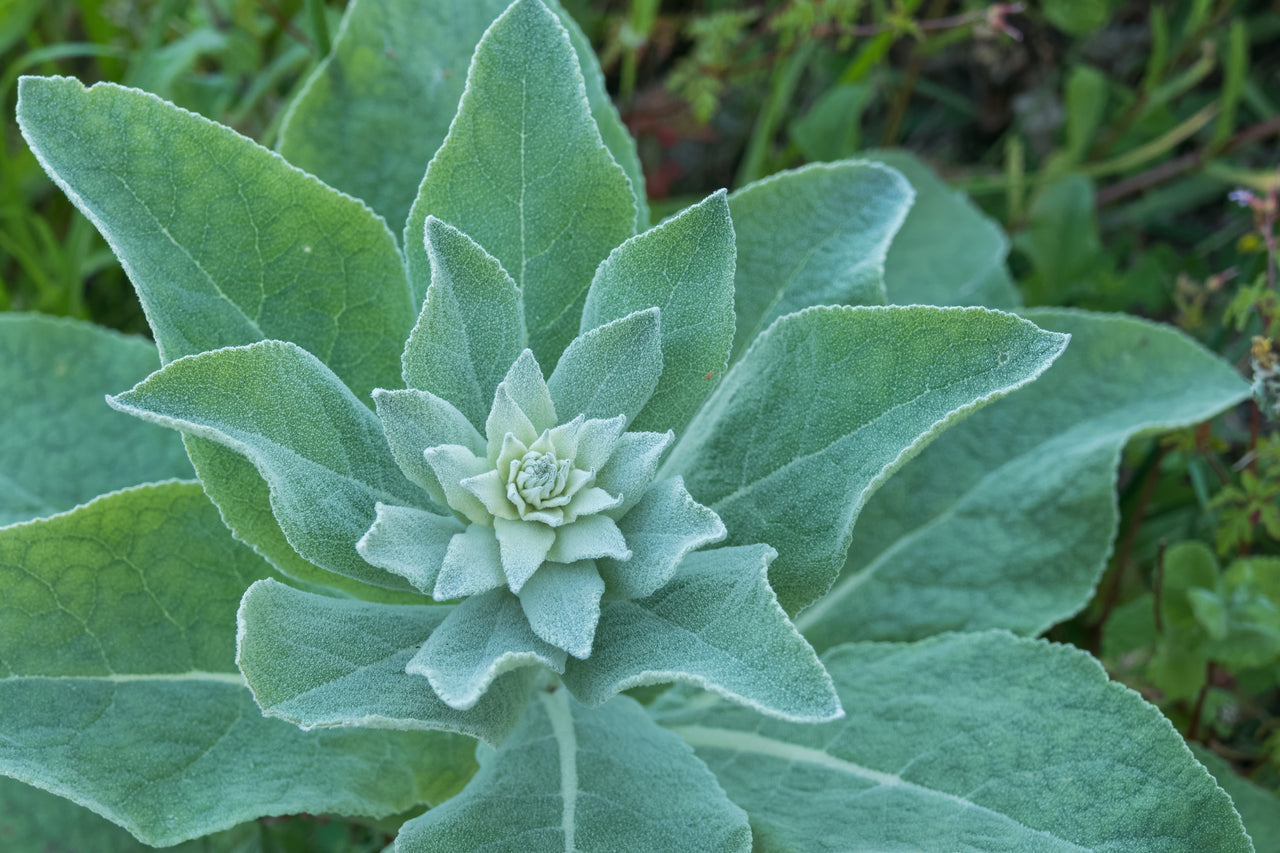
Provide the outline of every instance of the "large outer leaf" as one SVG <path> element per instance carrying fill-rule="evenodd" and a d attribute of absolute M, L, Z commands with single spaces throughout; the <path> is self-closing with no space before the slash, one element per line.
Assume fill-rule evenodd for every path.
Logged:
<path fill-rule="evenodd" d="M 681 734 L 712 769 L 733 800 L 750 814 L 757 853 L 864 850 L 922 853 L 1206 853 L 1250 853 L 1252 848 L 1228 797 L 1196 761 L 1170 723 L 1137 694 L 1111 681 L 1096 660 L 1073 648 L 994 633 L 942 636 L 913 645 L 861 644 L 838 647 L 824 656 L 849 716 L 844 721 L 808 726 L 765 720 L 747 710 L 727 705 L 688 704 L 665 696 L 656 707 L 662 722 Z"/>
<path fill-rule="evenodd" d="M 392 387 L 399 375 L 399 353 L 415 316 L 404 272 L 391 232 L 371 211 L 229 129 L 142 92 L 104 83 L 87 89 L 71 78 L 22 78 L 18 115 L 23 134 L 46 170 L 105 237 L 134 283 L 165 363 L 188 354 L 270 338 L 292 341 L 318 356 L 363 400 L 374 387 Z"/>
<path fill-rule="evenodd" d="M 160 366 L 155 346 L 144 338 L 126 336 L 85 323 L 33 314 L 4 313 L 0 315 L 0 384 L 5 398 L 0 410 L 0 526 L 60 512 L 105 492 L 145 482 L 192 475 L 178 436 L 111 411 L 104 401 L 105 395 L 132 385 Z"/>
<path fill-rule="evenodd" d="M 234 132 L 141 92 L 103 83 L 88 89 L 68 78 L 23 78 L 19 87 L 18 120 L 24 134 L 45 169 L 105 236 L 135 285 L 165 362 L 193 353 L 270 338 L 295 342 L 324 361 L 365 402 L 372 387 L 397 387 L 400 351 L 415 312 L 396 242 L 384 224 L 360 202 L 335 191 Z M 325 574 L 290 549 L 268 506 L 268 490 L 250 463 L 212 442 L 191 438 L 185 441 L 193 464 L 228 525 L 287 574 L 320 581 Z"/>
<path fill-rule="evenodd" d="M 441 604 L 391 605 L 332 598 L 300 591 L 271 580 L 264 580 L 254 584 L 245 594 L 238 613 L 237 661 L 258 704 L 268 716 L 281 718 L 307 728 L 342 725 L 409 730 L 428 729 L 459 732 L 497 743 L 511 730 L 528 696 L 528 685 L 522 674 L 502 679 L 488 692 L 476 708 L 462 713 L 441 702 L 425 678 L 406 676 L 405 666 L 452 608 Z"/>
<path fill-rule="evenodd" d="M 306 733 L 287 723 L 263 718 L 235 668 L 232 626 L 239 595 L 249 582 L 271 572 L 266 564 L 230 536 L 196 483 L 167 483 L 113 493 L 66 514 L 0 530 L 0 771 L 84 804 L 152 845 L 172 844 L 261 816 L 303 812 L 387 815 L 449 795 L 468 774 L 467 739 L 441 733 L 352 730 Z"/>
<path fill-rule="evenodd" d="M 599 705 L 623 689 L 673 681 L 696 684 L 767 714 L 795 721 L 827 721 L 843 715 L 829 679 L 813 651 L 788 620 L 766 580 L 767 566 L 774 553 L 768 546 L 759 545 L 695 552 L 683 560 L 672 581 L 646 599 L 605 601 L 591 656 L 585 660 L 568 660 L 563 678 L 576 697 L 591 705 Z"/>
<path fill-rule="evenodd" d="M 286 158 L 338 188 L 365 200 L 397 229 L 405 222 L 427 164 L 445 137 L 463 91 L 469 60 L 484 30 L 508 5 L 508 0 L 455 0 L 429 3 L 416 0 L 356 0 L 348 6 L 331 55 L 318 67 L 290 108 L 281 131 L 280 151 Z M 562 17 L 581 65 L 592 113 L 614 159 L 626 170 L 644 211 L 644 184 L 635 147 L 605 90 L 604 79 L 590 44 L 565 11 L 553 2 L 548 4 Z"/>
<path fill-rule="evenodd" d="M 726 366 L 734 329 L 734 300 L 735 239 L 726 196 L 722 190 L 615 249 L 597 269 L 581 317 L 580 331 L 584 333 L 637 311 L 657 306 L 661 311 L 662 376 L 651 398 L 631 426 L 631 430 L 680 431 L 701 404 Z"/>
<path fill-rule="evenodd" d="M 128 392 L 109 398 L 112 406 L 138 416 L 228 446 L 250 459 L 271 487 L 271 506 L 295 550 L 331 572 L 387 589 L 410 590 L 407 580 L 367 564 L 357 553 L 356 544 L 373 523 L 377 502 L 412 506 L 425 502 L 426 494 L 407 480 L 395 462 L 376 415 L 360 404 L 348 389 L 312 355 L 292 344 L 266 340 L 249 346 L 228 348 L 174 361 Z"/>
<path fill-rule="evenodd" d="M 634 234 L 637 216 L 630 181 L 605 147 L 590 111 L 579 65 L 561 21 L 538 0 L 517 0 L 488 30 L 477 47 L 457 115 L 445 141 L 429 165 L 406 225 L 405 245 L 411 278 L 420 289 L 430 272 L 422 242 L 426 217 L 431 214 L 463 231 L 498 259 L 522 291 L 530 344 L 540 363 L 551 364 L 577 332 L 582 306 L 595 269 L 616 245 Z"/>
<path fill-rule="evenodd" d="M 509 853 L 561 853 L 579 851 L 598 853 L 743 853 L 751 849 L 751 834 L 744 814 L 727 800 L 713 777 L 680 740 L 651 722 L 636 702 L 623 696 L 598 709 L 585 709 L 561 690 L 552 693 L 540 692 L 529 705 L 515 731 L 496 752 L 480 751 L 480 771 L 460 795 L 404 825 L 396 842 L 396 853 L 425 853 L 429 851 Z"/>
<path fill-rule="evenodd" d="M 1280 801 L 1275 792 L 1267 790 L 1236 774 L 1235 770 L 1224 760 L 1201 745 L 1192 743 L 1191 748 L 1193 752 L 1220 785 L 1231 797 L 1254 843 L 1257 853 L 1280 853 Z"/>
<path fill-rule="evenodd" d="M 850 527 L 870 493 L 941 430 L 967 412 L 1037 377 L 1062 350 L 1066 336 L 1045 332 L 1012 315 L 980 309 L 815 307 L 783 318 L 761 336 L 698 413 L 658 476 L 683 473 L 692 497 L 718 513 L 730 532 L 726 544 L 765 542 L 780 552 L 768 576 L 784 607 L 792 614 L 824 593 L 838 574 L 850 539 Z"/>
<path fill-rule="evenodd" d="M 1064 356 L 1034 384 L 955 427 L 893 477 L 866 506 L 855 529 L 843 577 L 824 599 L 796 620 L 819 649 L 852 639 L 915 639 L 948 630 L 1000 627 L 1032 635 L 1077 612 L 1088 601 L 1111 548 L 1118 522 L 1114 485 L 1120 452 L 1131 435 L 1197 422 L 1246 397 L 1248 389 L 1233 369 L 1175 330 L 1132 318 L 1044 308 L 1025 313 L 1038 325 L 1073 335 Z"/>
<path fill-rule="evenodd" d="M 971 305 L 1008 310 L 1022 302 L 1004 264 L 1010 246 L 1001 226 L 983 214 L 962 192 L 951 188 L 911 153 L 896 150 L 871 152 L 864 156 L 902 172 L 916 192 L 916 200 L 891 245 L 885 262 L 884 277 L 888 301 L 892 304 Z"/>
<path fill-rule="evenodd" d="M 734 192 L 729 199 L 738 248 L 735 282 L 736 327 L 732 360 L 738 360 L 754 340 L 778 317 L 819 304 L 880 304 L 885 302 L 884 261 L 890 245 L 915 197 L 909 184 L 898 173 L 878 164 L 853 161 L 830 164 L 815 164 L 766 178 Z"/>

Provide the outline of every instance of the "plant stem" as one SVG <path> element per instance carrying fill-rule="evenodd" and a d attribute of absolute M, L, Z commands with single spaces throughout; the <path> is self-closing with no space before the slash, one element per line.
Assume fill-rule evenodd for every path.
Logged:
<path fill-rule="evenodd" d="M 1208 661 L 1206 667 L 1205 680 L 1198 694 L 1193 709 L 1191 721 L 1187 735 L 1189 741 L 1198 741 L 1199 729 L 1202 719 L 1204 703 L 1216 673 L 1216 667 L 1213 661 Z"/>
<path fill-rule="evenodd" d="M 1117 604 L 1124 574 L 1139 530 L 1145 518 L 1147 508 L 1153 496 L 1167 451 L 1161 450 L 1144 479 L 1135 504 L 1128 528 L 1117 552 L 1111 583 L 1108 588 L 1102 612 L 1095 624 L 1099 639 L 1103 628 Z"/>

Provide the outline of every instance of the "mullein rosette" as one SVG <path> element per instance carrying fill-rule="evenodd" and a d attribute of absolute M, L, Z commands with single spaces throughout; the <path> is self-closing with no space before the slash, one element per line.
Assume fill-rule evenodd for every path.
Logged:
<path fill-rule="evenodd" d="M 783 719 L 822 722 L 844 714 L 829 675 L 779 603 L 766 574 L 776 552 L 765 543 L 711 548 L 728 534 L 718 515 L 692 498 L 680 475 L 663 476 L 662 463 L 676 443 L 674 430 L 629 429 L 635 420 L 680 423 L 680 383 L 664 383 L 662 309 L 651 305 L 596 324 L 613 298 L 602 275 L 589 293 L 579 335 L 565 346 L 548 377 L 529 346 L 522 293 L 498 261 L 466 234 L 433 216 L 423 223 L 431 283 L 401 359 L 405 388 L 373 390 L 374 414 L 311 354 L 287 342 L 267 341 L 181 358 L 111 402 L 117 408 L 232 447 L 252 461 L 271 489 L 271 508 L 291 546 L 335 581 L 356 580 L 355 597 L 338 598 L 264 579 L 247 590 L 239 613 L 238 662 L 263 712 L 304 726 L 352 725 L 453 730 L 497 743 L 512 729 L 542 673 L 552 672 L 584 706 L 595 707 L 630 687 L 674 681 L 694 684 Z M 718 193 L 683 215 L 729 224 L 725 194 Z M 360 600 L 380 588 L 394 591 L 389 603 Z"/>

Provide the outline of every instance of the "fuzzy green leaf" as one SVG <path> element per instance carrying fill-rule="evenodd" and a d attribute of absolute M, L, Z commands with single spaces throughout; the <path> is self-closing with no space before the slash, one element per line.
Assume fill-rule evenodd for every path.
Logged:
<path fill-rule="evenodd" d="M 409 480 L 423 488 L 441 508 L 448 506 L 445 491 L 424 453 L 429 448 L 445 445 L 461 446 L 476 455 L 485 454 L 485 440 L 464 415 L 446 401 L 429 392 L 410 388 L 390 391 L 379 389 L 374 393 L 375 406 L 394 459 Z"/>
<path fill-rule="evenodd" d="M 685 487 L 682 478 L 675 476 L 647 487 L 641 499 L 619 519 L 618 526 L 631 553 L 628 559 L 603 558 L 599 562 L 600 572 L 614 597 L 629 598 L 646 597 L 665 585 L 676 571 L 679 563 L 690 551 L 723 540 L 726 535 L 725 526 L 714 512 L 695 502 Z"/>
<path fill-rule="evenodd" d="M 677 697 L 664 697 L 655 708 L 660 720 L 685 738 L 717 776 L 732 800 L 749 812 L 758 853 L 829 850 L 909 850 L 924 853 L 1076 853 L 1105 850 L 1115 853 L 1250 853 L 1252 848 L 1228 797 L 1195 760 L 1170 722 L 1132 691 L 1111 681 L 1096 660 L 1076 649 L 992 632 L 941 637 L 916 644 L 857 644 L 835 648 L 824 657 L 849 716 L 845 720 L 814 726 L 763 720 L 746 708 L 681 703 Z"/>
<path fill-rule="evenodd" d="M 356 545 L 358 553 L 370 564 L 404 577 L 420 592 L 430 595 L 435 588 L 437 578 L 453 537 L 464 530 L 464 525 L 451 515 L 443 516 L 413 508 L 378 503 L 376 507 L 376 517 L 373 524 Z"/>
<path fill-rule="evenodd" d="M 292 344 L 269 340 L 244 347 L 227 348 L 173 362 L 132 389 L 109 399 L 114 408 L 226 445 L 252 460 L 272 488 L 271 505 L 292 546 L 304 557 L 334 573 L 388 589 L 410 589 L 406 580 L 371 566 L 358 555 L 355 545 L 374 521 L 377 502 L 415 506 L 426 496 L 402 476 L 386 443 L 379 420 L 315 357 Z"/>
<path fill-rule="evenodd" d="M 885 302 L 884 265 L 889 246 L 912 205 L 913 190 L 901 175 L 879 164 L 853 161 L 830 164 L 816 164 L 770 176 L 735 192 L 728 198 L 738 245 L 735 281 L 736 328 L 731 361 L 739 359 L 754 340 L 779 317 L 815 305 L 852 304 L 881 304 Z"/>
<path fill-rule="evenodd" d="M 563 673 L 566 655 L 563 650 L 549 645 L 533 633 L 517 597 L 503 587 L 466 598 L 431 634 L 428 640 L 406 666 L 407 673 L 426 677 L 440 698 L 453 707 L 464 711 L 474 707 L 498 677 L 509 671 L 540 664 Z"/>
<path fill-rule="evenodd" d="M 661 310 L 662 375 L 651 397 L 630 428 L 637 430 L 681 431 L 715 385 L 714 380 L 723 373 L 733 339 L 735 246 L 734 230 L 725 193 L 721 191 L 616 248 L 596 271 L 584 308 L 579 331 L 584 333 L 636 311 L 658 306 Z"/>
<path fill-rule="evenodd" d="M 567 661 L 563 680 L 580 700 L 594 707 L 619 692 L 633 687 L 676 681 L 700 686 L 772 716 L 803 722 L 827 721 L 843 715 L 830 679 L 811 648 L 786 617 L 767 581 L 767 566 L 775 554 L 768 546 L 756 545 L 697 552 L 686 557 L 669 583 L 649 598 L 606 601 L 590 659 Z"/>
<path fill-rule="evenodd" d="M 1190 747 L 1197 758 L 1214 777 L 1220 786 L 1231 796 L 1233 803 L 1254 843 L 1256 853 L 1280 853 L 1280 801 L 1275 792 L 1269 791 L 1238 775 L 1229 763 L 1199 744 L 1191 742 Z"/>
<path fill-rule="evenodd" d="M 1089 600 L 1112 547 L 1119 519 L 1114 486 L 1121 450 L 1133 435 L 1197 423 L 1247 396 L 1247 386 L 1230 367 L 1175 330 L 1132 318 L 1057 309 L 1037 309 L 1025 315 L 1041 326 L 1073 335 L 1064 356 L 1035 383 L 956 426 L 890 480 L 860 515 L 842 578 L 825 598 L 796 620 L 818 649 L 849 639 L 914 639 L 945 631 L 1000 627 L 1032 635 L 1077 612 Z"/>
<path fill-rule="evenodd" d="M 754 344 L 700 411 L 658 474 L 683 473 L 692 497 L 717 513 L 728 529 L 727 544 L 769 543 L 780 553 L 770 570 L 770 581 L 787 611 L 792 614 L 827 591 L 843 564 L 853 522 L 871 492 L 942 429 L 970 411 L 1038 377 L 1066 345 L 1066 336 L 1045 332 L 1013 315 L 983 309 L 833 307 L 809 309 L 781 319 Z"/>
<path fill-rule="evenodd" d="M 541 639 L 579 659 L 592 655 L 592 644 L 600 614 L 600 600 L 605 588 L 593 561 L 588 558 L 568 563 L 547 563 L 541 566 L 519 590 L 518 595 L 523 610 L 534 633 Z"/>
<path fill-rule="evenodd" d="M 511 730 L 528 697 L 528 680 L 522 673 L 499 680 L 473 709 L 461 712 L 441 702 L 425 679 L 405 673 L 407 663 L 453 608 L 446 605 L 389 605 L 327 597 L 299 591 L 267 579 L 253 585 L 245 594 L 238 613 L 237 661 L 258 704 L 267 716 L 284 719 L 303 727 L 354 726 L 403 730 L 428 729 L 457 732 L 497 743 Z"/>
<path fill-rule="evenodd" d="M 897 170 L 907 178 L 916 194 L 916 200 L 889 248 L 883 274 L 889 303 L 902 305 L 921 304 L 944 306 L 981 306 L 1009 310 L 1021 304 L 1021 297 L 1004 266 L 1009 249 L 1009 240 L 1000 225 L 981 212 L 963 193 L 948 186 L 931 170 L 907 151 L 871 151 L 866 157 Z"/>
<path fill-rule="evenodd" d="M 233 540 L 197 483 L 166 483 L 107 495 L 67 514 L 6 528 L 0 536 L 0 771 L 69 798 L 118 823 L 149 845 L 169 845 L 263 816 L 307 812 L 388 815 L 451 795 L 470 772 L 466 739 L 441 733 L 347 730 L 306 733 L 285 722 L 263 718 L 235 667 L 233 639 L 229 630 L 243 588 L 271 571 L 251 550 Z"/>
<path fill-rule="evenodd" d="M 446 140 L 429 165 L 406 226 L 405 246 L 411 279 L 421 286 L 430 272 L 421 239 L 427 216 L 432 214 L 466 233 L 500 261 L 522 292 L 530 345 L 541 363 L 552 364 L 577 332 L 584 297 L 596 268 L 615 246 L 635 233 L 637 214 L 629 180 L 605 147 L 590 111 L 580 68 L 564 26 L 539 0 L 517 0 L 487 31 L 477 47 L 457 115 Z"/>
<path fill-rule="evenodd" d="M 426 166 L 444 139 L 463 91 L 470 59 L 483 32 L 508 6 L 508 0 L 459 0 L 425 3 L 408 0 L 358 0 L 349 4 L 330 56 L 318 67 L 287 114 L 281 131 L 280 152 L 290 161 L 368 203 L 398 230 L 404 224 Z M 551 2 L 567 29 L 584 74 L 587 97 L 604 142 L 636 188 L 643 211 L 644 182 L 634 144 L 608 96 L 599 66 L 589 43 L 566 12 Z"/>
<path fill-rule="evenodd" d="M 623 414 L 628 424 L 649 400 L 658 384 L 663 365 L 659 309 L 650 307 L 593 329 L 574 339 L 562 354 L 547 384 L 559 421 L 567 422 L 580 414 L 588 418 L 607 419 Z"/>
<path fill-rule="evenodd" d="M 322 359 L 363 401 L 374 387 L 395 387 L 399 374 L 399 355 L 416 311 L 395 239 L 382 221 L 358 201 L 333 190 L 231 130 L 141 92 L 104 83 L 87 90 L 70 78 L 24 78 L 19 86 L 18 124 L 43 166 L 106 238 L 135 285 L 164 362 L 190 354 L 267 339 L 290 340 Z M 309 581 L 321 580 L 325 573 L 293 552 L 270 510 L 268 488 L 250 464 L 228 449 L 195 437 L 185 441 L 193 465 L 228 525 L 287 574 Z"/>
<path fill-rule="evenodd" d="M 414 307 L 396 244 L 385 224 L 361 203 L 330 188 L 234 131 L 136 90 L 105 83 L 87 89 L 72 78 L 27 78 L 21 80 L 18 119 L 25 137 L 46 170 L 106 238 L 137 290 L 164 362 L 195 353 L 267 339 L 290 340 L 323 360 L 362 400 L 376 387 L 391 387 L 399 375 L 399 354 L 413 320 Z"/>
<path fill-rule="evenodd" d="M 144 338 L 124 336 L 89 324 L 35 314 L 0 313 L 0 388 L 4 389 L 5 404 L 0 409 L 0 526 L 60 512 L 110 490 L 192 474 L 178 436 L 111 411 L 104 401 L 105 395 L 132 385 L 160 366 L 155 346 Z"/>
<path fill-rule="evenodd" d="M 463 233 L 433 217 L 426 218 L 426 249 L 432 275 L 422 312 L 406 344 L 403 356 L 403 377 L 409 388 L 430 392 L 457 407 L 477 429 L 483 429 L 498 384 L 525 347 L 525 329 L 520 295 L 511 279 L 495 259 Z"/>
<path fill-rule="evenodd" d="M 480 770 L 462 794 L 404 825 L 396 842 L 395 853 L 423 853 L 448 850 L 452 853 L 558 853 L 589 850 L 595 853 L 746 853 L 751 850 L 751 833 L 744 813 L 725 797 L 714 778 L 681 741 L 650 722 L 639 704 L 623 696 L 598 709 L 586 709 L 562 691 L 539 692 L 515 730 L 497 752 L 480 752 Z"/>

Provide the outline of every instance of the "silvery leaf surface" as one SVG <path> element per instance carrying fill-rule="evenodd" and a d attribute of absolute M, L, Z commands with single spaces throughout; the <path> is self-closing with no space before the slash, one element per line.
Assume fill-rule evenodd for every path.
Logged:
<path fill-rule="evenodd" d="M 629 427 L 636 431 L 681 431 L 723 374 L 734 335 L 734 306 L 735 235 L 726 195 L 723 190 L 615 248 L 596 270 L 583 310 L 580 334 L 648 307 L 661 308 L 662 375 L 651 397 Z"/>
<path fill-rule="evenodd" d="M 250 459 L 271 487 L 272 508 L 291 545 L 306 558 L 331 572 L 371 585 L 403 590 L 412 588 L 403 578 L 373 567 L 359 556 L 355 545 L 374 521 L 377 502 L 411 506 L 425 501 L 426 495 L 404 477 L 387 446 L 378 417 L 354 397 L 344 384 L 316 358 L 294 344 L 266 341 L 243 347 L 232 347 L 174 361 L 129 391 L 109 399 L 117 409 L 228 446 Z"/>
<path fill-rule="evenodd" d="M 1257 853 L 1277 853 L 1280 849 L 1280 800 L 1273 791 L 1268 790 L 1237 774 L 1229 763 L 1200 744 L 1190 743 L 1190 748 L 1197 758 L 1214 777 L 1217 782 L 1230 796 L 1254 844 Z"/>
<path fill-rule="evenodd" d="M 508 7 L 508 0 L 453 0 L 425 3 L 409 0 L 357 0 L 348 5 L 330 56 L 313 73 L 284 119 L 279 148 L 284 157 L 335 187 L 364 200 L 398 231 L 403 226 L 425 169 L 445 137 L 463 91 L 472 54 L 486 27 Z M 641 209 L 641 224 L 647 222 L 643 177 L 634 144 L 607 93 L 599 64 L 588 40 L 561 6 L 548 2 L 566 28 L 582 69 L 587 98 L 606 147 L 627 173 Z"/>
<path fill-rule="evenodd" d="M 468 74 L 467 86 L 448 136 L 427 169 L 406 226 L 405 247 L 411 281 L 421 288 L 430 272 L 421 238 L 429 214 L 463 231 L 501 262 L 522 293 L 530 345 L 541 363 L 552 364 L 576 333 L 583 303 L 595 269 L 613 248 L 636 232 L 637 211 L 630 180 L 605 147 L 588 102 L 582 74 L 568 34 L 556 15 L 538 0 L 518 0 L 491 25 L 477 46 Z"/>
<path fill-rule="evenodd" d="M 170 482 L 113 493 L 61 515 L 4 528 L 0 540 L 0 771 L 84 805 L 151 845 L 170 845 L 266 815 L 326 812 L 386 816 L 452 795 L 471 772 L 470 740 L 438 732 L 395 732 L 352 729 L 305 733 L 288 723 L 263 717 L 235 666 L 233 637 L 227 630 L 245 586 L 272 573 L 267 563 L 232 538 L 197 483 Z"/>
<path fill-rule="evenodd" d="M 262 712 L 306 728 L 348 726 L 389 729 L 451 731 L 497 743 L 510 731 L 530 694 L 525 672 L 499 680 L 473 709 L 459 711 L 440 701 L 425 678 L 407 674 L 404 668 L 452 609 L 448 604 L 393 605 L 327 597 L 293 589 L 273 580 L 262 580 L 246 590 L 238 612 L 237 662 Z"/>
<path fill-rule="evenodd" d="M 480 769 L 463 793 L 403 825 L 396 841 L 395 853 L 490 851 L 494 853 L 559 853 L 590 850 L 594 853 L 747 853 L 752 849 L 750 828 L 742 811 L 727 799 L 709 771 L 678 738 L 653 723 L 638 703 L 624 696 L 596 709 L 586 709 L 562 690 L 537 692 L 514 731 L 497 750 L 478 749 Z"/>
<path fill-rule="evenodd" d="M 595 707 L 619 692 L 633 687 L 676 681 L 703 687 L 766 714 L 796 721 L 812 722 L 833 720 L 843 714 L 830 679 L 811 647 L 792 625 L 767 582 L 767 568 L 774 552 L 765 544 L 698 551 L 684 558 L 672 580 L 647 598 L 605 601 L 590 658 L 567 661 L 563 679 L 578 700 Z"/>
<path fill-rule="evenodd" d="M 1065 347 L 1066 335 L 1043 331 L 1014 315 L 982 309 L 870 307 L 811 308 L 780 319 L 755 342 L 701 409 L 660 470 L 659 477 L 681 473 L 693 498 L 719 515 L 728 530 L 727 545 L 767 543 L 780 553 L 770 569 L 770 582 L 787 612 L 794 613 L 827 592 L 843 564 L 853 522 L 869 495 L 892 473 L 941 431 L 967 413 L 1037 377 Z"/>
<path fill-rule="evenodd" d="M 1040 326 L 1073 336 L 1069 348 L 1041 378 L 951 429 L 889 480 L 860 514 L 840 580 L 825 597 L 797 618 L 797 623 L 819 650 L 849 640 L 911 640 L 950 630 L 1004 629 L 1034 635 L 1077 612 L 1090 598 L 1114 542 L 1119 520 L 1114 488 L 1121 452 L 1131 436 L 1197 423 L 1246 397 L 1248 390 L 1233 368 L 1176 330 L 1134 318 L 1061 309 L 1033 309 L 1024 315 Z"/>
<path fill-rule="evenodd" d="M 914 644 L 862 643 L 837 647 L 823 655 L 847 713 L 846 719 L 819 725 L 800 725 L 761 718 L 752 710 L 670 693 L 654 704 L 655 717 L 690 743 L 734 801 L 750 815 L 756 853 L 805 853 L 830 850 L 887 850 L 929 853 L 1202 853 L 1250 853 L 1253 849 L 1229 798 L 1192 756 L 1181 736 L 1153 705 L 1109 678 L 1097 661 L 1079 650 L 997 632 L 946 635 Z"/>
<path fill-rule="evenodd" d="M 562 353 L 547 383 L 557 417 L 563 423 L 579 415 L 592 419 L 606 419 L 624 415 L 628 424 L 650 399 L 660 380 L 663 364 L 660 310 L 656 307 L 638 311 L 590 330 L 575 338 Z"/>
<path fill-rule="evenodd" d="M 878 150 L 865 153 L 868 160 L 894 168 L 908 180 L 915 192 L 915 201 L 892 242 L 885 260 L 884 275 L 888 303 L 901 305 L 974 306 L 1011 310 L 1021 305 L 1021 297 L 1005 266 L 1010 241 L 1000 224 L 983 214 L 963 192 L 950 187 L 911 153 L 903 150 Z"/>
<path fill-rule="evenodd" d="M 425 390 L 453 404 L 476 428 L 482 430 L 492 403 L 495 389 L 527 343 L 520 292 L 499 262 L 462 232 L 433 217 L 427 217 L 425 242 L 430 268 L 430 283 L 421 313 L 405 345 L 402 361 L 403 378 L 408 388 Z"/>
<path fill-rule="evenodd" d="M 180 439 L 169 432 L 112 412 L 103 397 L 142 379 L 161 365 L 154 344 L 140 337 L 128 336 L 77 321 L 35 314 L 0 312 L 0 388 L 4 388 L 5 404 L 0 409 L 0 526 L 65 511 L 102 493 L 147 482 L 192 475 Z"/>
<path fill-rule="evenodd" d="M 267 339 L 292 341 L 318 357 L 366 403 L 373 387 L 395 387 L 399 373 L 399 354 L 416 311 L 397 244 L 384 222 L 361 202 L 332 189 L 236 132 L 139 91 L 105 83 L 87 89 L 71 78 L 28 78 L 19 83 L 18 125 L 44 168 L 105 237 L 135 286 L 165 363 L 185 355 Z M 198 475 L 233 530 L 289 575 L 310 581 L 325 580 L 326 573 L 293 551 L 270 510 L 268 488 L 252 465 L 229 449 L 191 436 L 184 441 Z M 346 588 L 368 595 L 378 592 L 347 581 Z"/>
<path fill-rule="evenodd" d="M 750 344 L 779 317 L 816 305 L 885 303 L 884 262 L 891 243 L 912 204 L 913 191 L 903 176 L 879 164 L 855 161 L 811 165 L 778 173 L 736 191 L 728 198 L 737 240 L 735 287 L 736 326 L 731 361 L 739 360 Z"/>

